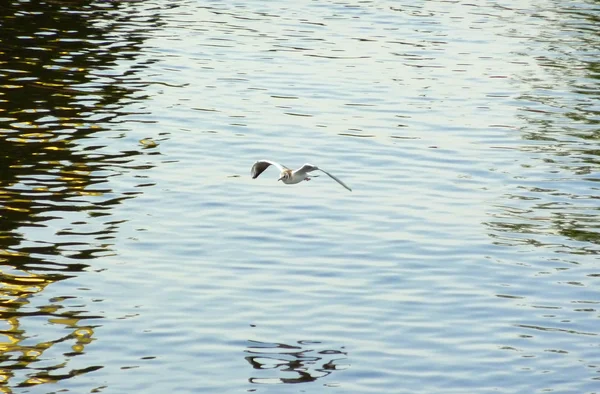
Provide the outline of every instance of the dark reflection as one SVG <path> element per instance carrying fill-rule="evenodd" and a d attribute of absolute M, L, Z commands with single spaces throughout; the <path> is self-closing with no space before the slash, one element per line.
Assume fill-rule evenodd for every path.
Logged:
<path fill-rule="evenodd" d="M 82 353 L 94 339 L 95 322 L 103 316 L 88 311 L 93 306 L 84 304 L 72 295 L 44 300 L 43 293 L 48 286 L 88 270 L 93 259 L 111 254 L 112 239 L 125 219 L 112 217 L 111 209 L 141 193 L 139 190 L 118 190 L 111 183 L 111 177 L 144 177 L 136 173 L 153 166 L 140 158 L 154 152 L 143 148 L 119 150 L 113 125 L 122 122 L 123 116 L 132 114 L 131 104 L 146 98 L 142 92 L 145 85 L 137 75 L 147 65 L 135 62 L 148 29 L 159 27 L 157 15 L 139 12 L 133 2 L 49 1 L 7 1 L 0 8 L 0 23 L 2 28 L 0 68 L 0 262 L 3 268 L 0 274 L 0 382 L 6 388 L 29 386 L 65 379 L 102 368 L 99 364 L 70 370 L 68 360 Z M 70 351 L 64 352 L 64 343 L 70 344 Z M 121 123 L 119 132 L 126 130 Z M 129 187 L 143 186 L 133 183 Z"/>
<path fill-rule="evenodd" d="M 49 285 L 59 280 L 66 279 L 66 275 L 56 274 L 38 275 L 31 273 L 19 275 L 14 275 L 3 273 L 0 279 L 2 286 L 0 293 L 0 321 L 5 323 L 0 331 L 0 373 L 3 385 L 8 386 L 26 387 L 46 382 L 52 382 L 102 368 L 96 365 L 57 374 L 53 371 L 63 368 L 65 360 L 56 360 L 50 365 L 44 362 L 45 354 L 53 347 L 67 341 L 71 346 L 72 352 L 64 355 L 69 358 L 82 353 L 87 345 L 92 341 L 95 326 L 87 324 L 87 320 L 99 317 L 75 309 L 67 310 L 62 310 L 61 299 L 51 300 L 50 304 L 36 307 L 32 307 L 31 300 L 42 292 Z M 28 332 L 21 327 L 23 322 L 29 317 L 40 317 L 44 317 L 46 321 L 70 329 L 50 340 L 30 342 L 28 336 L 37 336 L 37 332 Z M 24 370 L 28 372 L 25 376 L 21 375 Z"/>
<path fill-rule="evenodd" d="M 249 355 L 245 357 L 255 370 L 261 370 L 260 376 L 248 378 L 251 383 L 262 384 L 279 384 L 283 383 L 290 384 L 312 382 L 329 375 L 337 370 L 348 369 L 347 354 L 344 350 L 323 349 L 317 350 L 323 345 L 319 342 L 305 341 L 298 341 L 297 345 L 290 345 L 279 343 L 272 343 L 253 341 L 249 341 L 250 343 L 246 351 Z"/>

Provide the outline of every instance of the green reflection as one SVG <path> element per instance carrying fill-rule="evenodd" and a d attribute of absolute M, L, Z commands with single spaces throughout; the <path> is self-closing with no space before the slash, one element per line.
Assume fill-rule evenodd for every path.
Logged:
<path fill-rule="evenodd" d="M 519 169 L 511 176 L 516 186 L 498 202 L 490 214 L 492 218 L 486 223 L 492 231 L 490 235 L 501 245 L 531 245 L 549 247 L 558 252 L 581 255 L 600 254 L 600 190 L 599 186 L 600 152 L 598 145 L 600 138 L 600 106 L 600 59 L 589 50 L 600 45 L 600 38 L 596 32 L 599 19 L 594 8 L 576 7 L 561 3 L 552 3 L 541 11 L 550 16 L 539 30 L 539 36 L 532 38 L 528 44 L 539 69 L 523 75 L 520 82 L 523 92 L 518 98 L 519 102 L 518 119 L 524 123 L 521 131 L 524 142 L 520 148 Z"/>

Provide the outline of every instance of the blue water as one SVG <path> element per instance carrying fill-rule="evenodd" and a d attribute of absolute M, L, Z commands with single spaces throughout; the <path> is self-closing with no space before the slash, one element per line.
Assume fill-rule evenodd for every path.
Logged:
<path fill-rule="evenodd" d="M 0 378 L 3 393 L 139 393 L 328 392 L 351 393 L 593 393 L 599 391 L 598 256 L 600 252 L 598 123 L 600 119 L 597 22 L 600 11 L 595 2 L 390 2 L 287 2 L 101 1 L 80 3 L 12 1 L 0 11 L 3 32 L 0 98 L 0 247 L 2 308 Z M 308 161 L 333 173 L 354 189 L 351 193 L 324 175 L 296 185 L 283 185 L 273 167 L 253 181 L 249 168 L 258 159 L 271 159 L 295 169 Z"/>

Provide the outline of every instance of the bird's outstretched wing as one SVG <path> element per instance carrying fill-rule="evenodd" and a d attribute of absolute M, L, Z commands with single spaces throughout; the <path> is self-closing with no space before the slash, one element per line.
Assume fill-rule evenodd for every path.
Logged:
<path fill-rule="evenodd" d="M 352 189 L 339 179 L 330 173 L 324 170 L 319 168 L 318 170 L 322 171 L 323 172 L 331 178 L 337 182 L 345 188 L 350 191 L 352 191 Z"/>
<path fill-rule="evenodd" d="M 251 170 L 251 175 L 253 179 L 257 178 L 260 174 L 264 172 L 268 167 L 272 165 L 276 166 L 279 170 L 280 172 L 288 168 L 286 167 L 273 161 L 267 160 L 259 160 L 254 163 Z"/>
<path fill-rule="evenodd" d="M 330 173 L 316 166 L 306 163 L 308 164 L 305 164 L 299 169 L 294 172 L 299 173 L 306 173 L 318 170 L 324 173 L 337 182 L 345 188 L 350 191 L 352 191 L 352 189 L 339 179 Z"/>
<path fill-rule="evenodd" d="M 293 172 L 295 173 L 300 174 L 304 174 L 303 175 L 316 170 L 320 170 L 319 169 L 318 167 L 308 163 L 307 163 L 298 169 Z"/>

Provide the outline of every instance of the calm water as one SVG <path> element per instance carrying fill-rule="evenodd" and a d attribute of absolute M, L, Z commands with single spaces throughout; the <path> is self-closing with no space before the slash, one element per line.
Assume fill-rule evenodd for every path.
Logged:
<path fill-rule="evenodd" d="M 413 2 L 249 1 L 234 3 L 191 1 L 9 1 L 0 8 L 0 246 L 2 306 L 0 320 L 0 392 L 7 393 L 517 393 L 600 393 L 600 218 L 600 79 L 599 2 L 591 1 Z M 253 161 L 266 158 L 294 167 L 309 161 L 332 172 L 354 188 L 352 194 L 324 176 L 293 186 L 281 185 L 273 168 L 254 181 L 248 174 Z"/>

